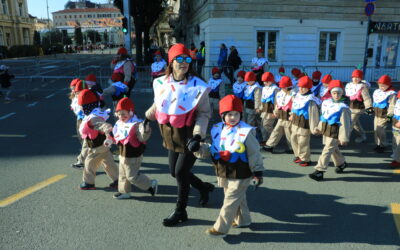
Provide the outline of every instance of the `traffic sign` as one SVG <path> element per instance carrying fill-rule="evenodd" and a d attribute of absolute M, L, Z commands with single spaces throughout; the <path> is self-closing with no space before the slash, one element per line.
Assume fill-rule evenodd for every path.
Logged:
<path fill-rule="evenodd" d="M 374 3 L 370 2 L 366 4 L 365 8 L 365 12 L 366 16 L 371 16 L 373 13 L 374 15 L 375 7 Z"/>

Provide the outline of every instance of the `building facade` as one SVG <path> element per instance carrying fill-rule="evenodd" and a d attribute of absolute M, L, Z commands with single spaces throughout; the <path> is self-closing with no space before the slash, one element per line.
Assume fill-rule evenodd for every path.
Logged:
<path fill-rule="evenodd" d="M 344 80 L 352 69 L 363 64 L 364 60 L 367 33 L 370 29 L 368 25 L 368 18 L 365 14 L 365 1 L 332 0 L 328 1 L 316 0 L 288 0 L 284 1 L 266 0 L 238 1 L 232 0 L 181 0 L 180 21 L 182 33 L 181 40 L 188 44 L 193 42 L 198 46 L 201 40 L 206 42 L 206 66 L 216 65 L 218 59 L 220 43 L 224 43 L 228 47 L 232 45 L 236 46 L 243 61 L 244 66 L 249 65 L 252 58 L 256 56 L 256 48 L 263 48 L 270 63 L 271 69 L 277 70 L 280 65 L 288 66 L 287 71 L 292 67 L 301 67 L 310 74 L 316 67 L 326 74 L 333 69 L 339 79 Z M 368 51 L 368 68 L 375 68 L 373 73 L 371 69 L 368 76 L 372 81 L 383 72 L 391 74 L 394 78 L 399 79 L 399 73 L 396 67 L 400 66 L 399 46 L 400 36 L 400 1 L 394 0 L 375 1 L 376 10 L 372 17 L 373 24 L 377 25 L 373 33 L 369 34 Z M 385 33 L 377 27 L 386 26 Z"/>
<path fill-rule="evenodd" d="M 26 45 L 30 45 L 33 43 L 34 23 L 34 19 L 30 17 L 28 13 L 27 4 L 26 0 L 0 0 L 0 46 Z"/>
<path fill-rule="evenodd" d="M 67 30 L 69 35 L 73 36 L 75 27 L 81 27 L 83 32 L 90 30 L 96 30 L 101 34 L 106 32 L 108 37 L 108 41 L 103 41 L 106 43 L 115 44 L 119 44 L 123 43 L 123 34 L 121 30 L 122 21 L 121 20 L 123 16 L 117 8 L 75 8 L 71 9 L 66 9 L 55 12 L 53 12 L 53 23 L 55 28 L 62 30 Z"/>

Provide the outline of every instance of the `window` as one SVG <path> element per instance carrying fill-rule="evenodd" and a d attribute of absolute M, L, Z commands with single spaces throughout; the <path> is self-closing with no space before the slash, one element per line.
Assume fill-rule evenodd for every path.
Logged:
<path fill-rule="evenodd" d="M 266 52 L 265 55 L 269 61 L 274 62 L 278 61 L 277 60 L 277 45 L 278 31 L 258 31 L 257 34 L 257 48 L 262 48 Z"/>
<path fill-rule="evenodd" d="M 337 61 L 338 47 L 338 42 L 340 33 L 336 32 L 320 32 L 319 49 L 319 61 L 324 62 L 326 62 Z"/>
<path fill-rule="evenodd" d="M 8 14 L 7 1 L 5 0 L 1 0 L 3 11 L 4 14 Z"/>
<path fill-rule="evenodd" d="M 23 4 L 22 3 L 18 3 L 19 11 L 20 16 L 23 16 Z"/>

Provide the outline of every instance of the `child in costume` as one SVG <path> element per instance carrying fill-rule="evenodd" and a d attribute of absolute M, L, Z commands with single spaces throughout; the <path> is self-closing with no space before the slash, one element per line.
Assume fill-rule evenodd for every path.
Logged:
<path fill-rule="evenodd" d="M 260 131 L 264 129 L 262 125 L 261 120 L 260 114 L 262 109 L 261 98 L 262 88 L 256 80 L 256 76 L 254 72 L 247 72 L 244 79 L 247 84 L 244 91 L 243 99 L 245 102 L 245 111 L 246 115 L 245 118 L 246 122 L 252 126 L 257 127 Z M 261 144 L 263 144 L 266 142 L 262 139 Z"/>
<path fill-rule="evenodd" d="M 111 95 L 113 100 L 113 101 L 117 101 L 121 99 L 126 95 L 127 95 L 129 87 L 127 86 L 125 82 L 122 82 L 123 78 L 123 75 L 119 73 L 113 73 L 111 77 L 111 83 L 109 87 L 103 90 L 103 95 Z"/>
<path fill-rule="evenodd" d="M 389 106 L 394 106 L 396 101 L 396 93 L 393 88 L 391 78 L 387 75 L 383 75 L 378 79 L 377 83 L 379 88 L 374 91 L 373 96 L 373 105 L 375 117 L 374 118 L 374 137 L 376 146 L 374 150 L 379 153 L 384 153 L 386 141 L 386 133 L 385 131 L 388 118 L 393 116 L 393 108 L 390 113 L 388 110 Z"/>
<path fill-rule="evenodd" d="M 244 80 L 244 79 L 246 72 L 244 71 L 239 71 L 237 74 L 237 80 L 233 85 L 233 94 L 239 98 L 242 99 L 244 94 L 245 86 L 246 88 L 247 84 Z"/>
<path fill-rule="evenodd" d="M 83 182 L 80 186 L 80 190 L 91 190 L 95 189 L 95 183 L 96 171 L 100 164 L 103 164 L 106 173 L 113 181 L 109 187 L 114 188 L 118 188 L 118 169 L 115 163 L 112 155 L 108 147 L 104 146 L 103 144 L 107 136 L 112 130 L 112 125 L 106 122 L 109 117 L 108 112 L 104 111 L 99 108 L 100 103 L 97 95 L 92 90 L 85 89 L 80 92 L 78 98 L 78 103 L 82 108 L 85 115 L 79 128 L 80 134 L 89 148 L 84 164 L 83 178 Z"/>
<path fill-rule="evenodd" d="M 221 97 L 222 98 L 225 94 L 225 87 L 221 78 L 220 72 L 218 67 L 213 67 L 212 70 L 212 77 L 209 79 L 208 84 L 211 90 L 209 93 L 209 99 L 212 113 L 211 115 L 211 119 L 213 119 L 213 114 L 218 111 L 218 103 Z"/>
<path fill-rule="evenodd" d="M 350 98 L 350 108 L 352 115 L 352 128 L 358 132 L 360 136 L 354 140 L 357 143 L 361 143 L 366 141 L 366 137 L 364 129 L 363 129 L 359 120 L 360 116 L 365 112 L 371 115 L 373 112 L 372 101 L 368 89 L 368 85 L 362 81 L 363 77 L 363 72 L 357 69 L 352 72 L 352 82 L 347 83 L 345 87 L 345 92 L 346 96 Z"/>
<path fill-rule="evenodd" d="M 120 150 L 119 159 L 119 169 L 118 192 L 112 197 L 119 199 L 127 199 L 131 198 L 131 184 L 135 185 L 141 189 L 149 191 L 153 197 L 157 191 L 157 180 L 150 180 L 146 175 L 138 173 L 141 165 L 145 148 L 145 143 L 151 135 L 151 131 L 148 122 L 145 127 L 143 120 L 139 119 L 134 113 L 134 104 L 129 98 L 125 97 L 119 101 L 116 107 L 116 116 L 119 118 L 113 128 L 113 135 L 112 142 L 114 142 L 118 145 Z M 106 140 L 105 145 L 110 147 L 110 140 Z"/>
<path fill-rule="evenodd" d="M 250 211 L 247 205 L 246 196 L 246 191 L 253 178 L 257 186 L 261 185 L 263 181 L 262 177 L 264 168 L 262 158 L 259 150 L 259 146 L 254 128 L 242 121 L 241 120 L 243 110 L 242 101 L 237 97 L 233 95 L 228 95 L 221 99 L 219 112 L 223 122 L 215 124 L 211 131 L 211 135 L 212 141 L 211 145 L 207 143 L 202 143 L 200 149 L 195 155 L 201 158 L 211 157 L 217 174 L 218 185 L 224 188 L 224 202 L 219 215 L 212 228 L 208 229 L 206 233 L 214 237 L 225 237 L 231 227 L 239 228 L 244 227 L 248 227 L 251 223 Z"/>
<path fill-rule="evenodd" d="M 276 95 L 276 102 L 274 112 L 275 116 L 278 120 L 266 144 L 263 148 L 266 151 L 272 153 L 275 146 L 277 146 L 283 135 L 285 135 L 288 148 L 286 151 L 288 152 L 292 152 L 291 139 L 291 123 L 289 119 L 292 107 L 293 97 L 292 83 L 290 77 L 284 75 L 279 82 L 279 87 L 280 89 Z"/>
<path fill-rule="evenodd" d="M 344 95 L 344 85 L 338 80 L 331 80 L 329 84 L 329 91 L 331 92 L 332 98 L 324 100 L 321 106 L 321 112 L 322 112 L 317 132 L 323 135 L 323 139 L 324 147 L 317 164 L 315 167 L 315 172 L 309 174 L 309 177 L 317 181 L 322 181 L 324 174 L 327 170 L 330 159 L 332 158 L 334 164 L 336 173 L 342 173 L 347 166 L 345 159 L 339 149 L 339 145 L 345 145 L 349 142 L 351 127 L 351 113 L 349 108 L 344 102 L 343 93 Z"/>
<path fill-rule="evenodd" d="M 389 110 L 393 110 L 392 126 L 392 130 L 393 136 L 392 143 L 393 153 L 391 157 L 392 157 L 392 161 L 389 165 L 389 167 L 394 169 L 400 167 L 400 90 L 397 94 L 397 99 L 395 103 L 396 104 L 390 103 L 390 105 Z"/>
<path fill-rule="evenodd" d="M 312 86 L 312 80 L 307 76 L 302 76 L 298 82 L 299 92 L 294 96 L 293 100 L 292 111 L 290 119 L 292 123 L 291 145 L 292 145 L 295 157 L 294 162 L 304 167 L 309 166 L 311 162 L 310 155 L 310 133 L 314 134 L 318 131 L 316 130 L 319 120 L 319 113 L 317 104 L 319 101 L 313 94 L 311 90 Z"/>
<path fill-rule="evenodd" d="M 279 90 L 279 87 L 275 84 L 275 80 L 274 75 L 270 72 L 265 72 L 262 76 L 262 81 L 264 85 L 262 89 L 261 103 L 262 103 L 261 115 L 263 130 L 261 130 L 263 139 L 263 141 L 267 141 L 271 133 L 274 128 L 274 124 L 276 120 L 276 117 L 273 112 L 275 107 L 276 101 L 276 94 Z M 264 146 L 266 145 L 261 145 Z"/>

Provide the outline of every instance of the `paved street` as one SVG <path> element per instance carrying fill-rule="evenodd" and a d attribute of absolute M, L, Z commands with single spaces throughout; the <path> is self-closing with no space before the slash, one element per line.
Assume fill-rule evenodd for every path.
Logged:
<path fill-rule="evenodd" d="M 315 182 L 306 176 L 313 171 L 313 167 L 300 167 L 292 163 L 292 155 L 281 153 L 270 154 L 263 152 L 265 171 L 264 185 L 255 191 L 249 189 L 247 194 L 253 222 L 249 229 L 232 229 L 225 239 L 214 239 L 204 234 L 205 230 L 213 225 L 222 204 L 223 192 L 219 187 L 213 192 L 208 207 L 202 208 L 197 205 L 199 194 L 191 189 L 188 211 L 190 220 L 173 228 L 166 228 L 161 225 L 162 219 L 172 212 L 176 199 L 176 181 L 168 174 L 167 151 L 162 148 L 160 134 L 156 124 L 152 123 L 153 133 L 145 153 L 142 172 L 159 181 L 159 194 L 155 197 L 134 188 L 134 199 L 120 201 L 112 198 L 113 191 L 105 189 L 111 181 L 100 167 L 96 181 L 97 191 L 82 191 L 77 187 L 81 182 L 82 172 L 70 167 L 80 150 L 80 145 L 75 135 L 75 118 L 69 108 L 70 101 L 67 97 L 69 83 L 77 70 L 74 62 L 80 62 L 80 70 L 84 76 L 93 72 L 101 72 L 95 66 L 100 66 L 104 85 L 106 84 L 107 68 L 113 55 L 70 55 L 65 58 L 72 61 L 68 65 L 60 61 L 64 56 L 49 59 L 40 66 L 42 75 L 70 77 L 65 79 L 18 78 L 14 81 L 16 89 L 14 93 L 15 100 L 9 103 L 0 98 L 0 204 L 9 197 L 17 194 L 15 202 L 0 206 L 0 249 L 398 249 L 400 242 L 397 222 L 400 229 L 400 173 L 387 168 L 391 152 L 379 155 L 373 152 L 372 118 L 366 116 L 361 119 L 368 133 L 368 142 L 360 145 L 352 143 L 343 150 L 349 165 L 344 174 L 336 174 L 333 167 L 326 173 L 324 182 Z M 133 94 L 136 112 L 141 118 L 153 100 L 149 82 L 139 81 Z M 216 183 L 214 171 L 209 162 L 198 160 L 193 170 L 203 180 Z M 312 137 L 312 162 L 316 162 L 322 149 L 320 137 Z M 32 62 L 25 61 L 18 64 L 18 73 L 37 72 L 32 67 Z M 21 193 L 46 180 L 42 188 L 20 199 Z M 283 140 L 277 151 L 283 151 Z"/>

